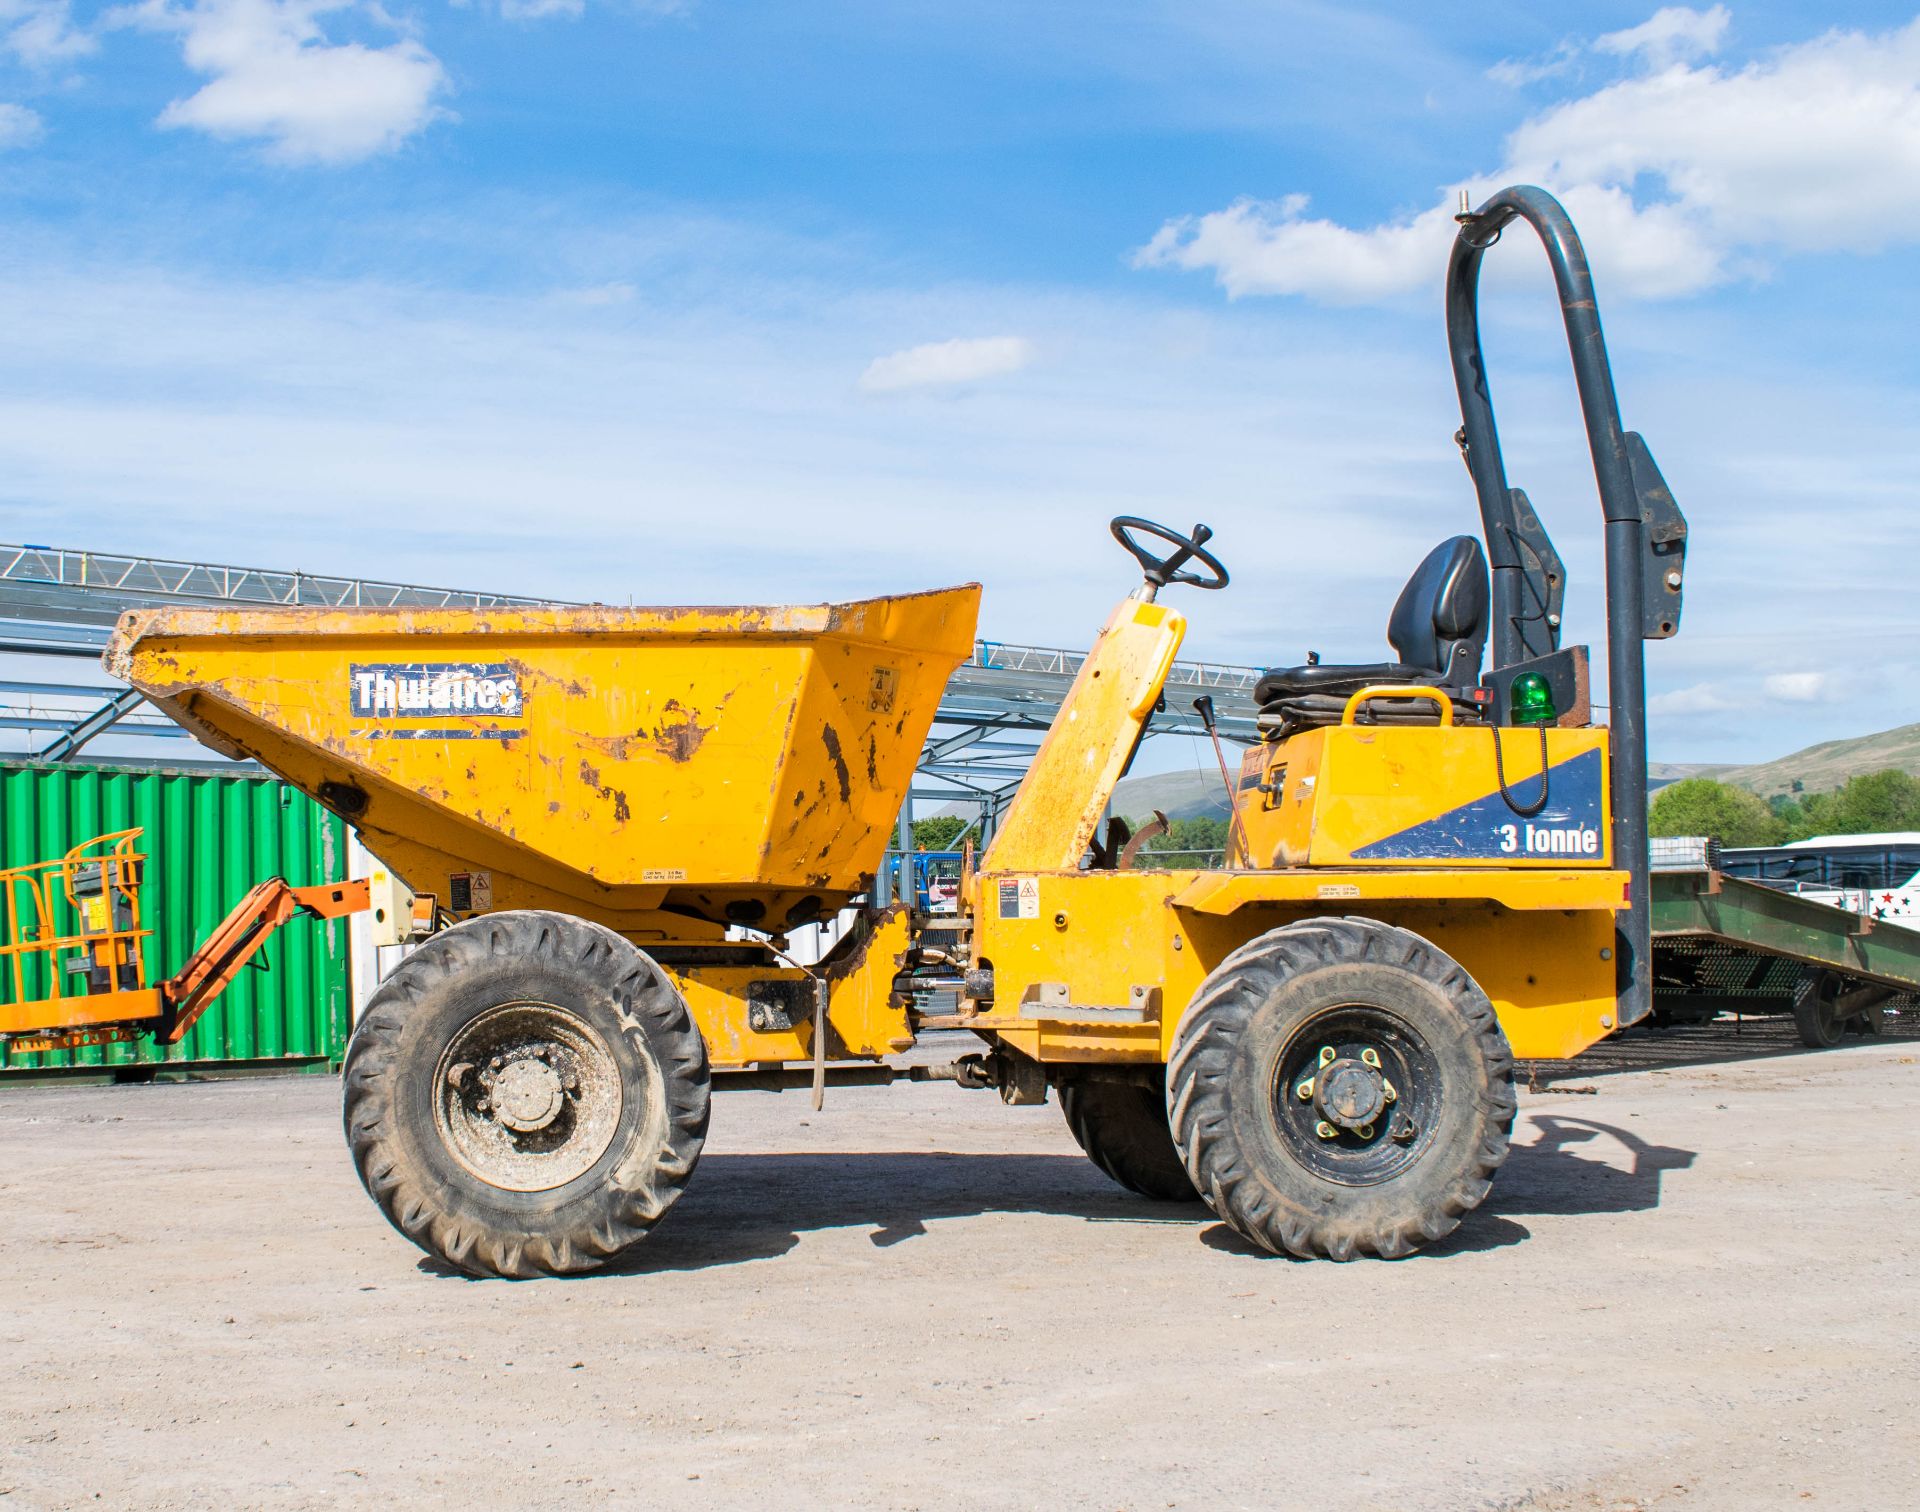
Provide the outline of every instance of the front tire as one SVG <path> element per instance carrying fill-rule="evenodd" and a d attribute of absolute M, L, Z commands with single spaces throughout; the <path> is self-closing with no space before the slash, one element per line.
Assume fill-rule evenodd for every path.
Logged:
<path fill-rule="evenodd" d="M 1506 1151 L 1516 1106 L 1510 1053 L 1489 999 L 1457 963 L 1419 935 L 1371 919 L 1311 919 L 1271 931 L 1228 957 L 1203 983 L 1176 1031 L 1167 1084 L 1170 1125 L 1189 1175 L 1205 1201 L 1234 1231 L 1271 1252 L 1346 1260 L 1363 1253 L 1394 1259 L 1449 1233 L 1483 1200 Z"/>
<path fill-rule="evenodd" d="M 704 1043 L 677 988 L 642 951 L 603 926 L 560 913 L 524 911 L 488 915 L 437 934 L 407 957 L 375 993 L 351 1039 L 344 1067 L 346 1136 L 363 1184 L 395 1228 L 432 1255 L 470 1274 L 519 1278 L 595 1270 L 642 1238 L 676 1200 L 698 1159 L 708 1122 L 709 1078 Z"/>

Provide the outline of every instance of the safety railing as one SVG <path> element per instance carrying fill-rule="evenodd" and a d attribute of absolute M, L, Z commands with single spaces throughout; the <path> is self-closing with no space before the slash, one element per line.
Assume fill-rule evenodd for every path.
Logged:
<path fill-rule="evenodd" d="M 104 834 L 80 844 L 58 858 L 0 870 L 0 987 L 14 1004 L 53 1000 L 104 992 L 137 991 L 147 987 L 142 945 L 150 932 L 142 923 L 140 892 L 146 857 L 136 846 L 144 831 L 138 828 Z"/>

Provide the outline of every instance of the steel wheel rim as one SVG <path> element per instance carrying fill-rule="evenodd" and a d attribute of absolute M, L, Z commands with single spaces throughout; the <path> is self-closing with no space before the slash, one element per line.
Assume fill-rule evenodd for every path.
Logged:
<path fill-rule="evenodd" d="M 1441 1112 L 1441 1074 L 1437 1057 L 1420 1032 L 1402 1017 L 1374 1004 L 1348 1003 L 1322 1009 L 1294 1030 L 1276 1058 L 1270 1099 L 1279 1143 L 1301 1166 L 1322 1179 L 1348 1186 L 1372 1186 L 1394 1180 L 1416 1164 L 1432 1143 Z M 1378 1113 L 1364 1117 L 1376 1097 Z"/>
<path fill-rule="evenodd" d="M 468 1172 L 489 1185 L 508 1191 L 532 1192 L 553 1190 L 581 1177 L 595 1165 L 610 1146 L 625 1103 L 617 1064 L 603 1037 L 582 1016 L 557 1004 L 516 1000 L 490 1008 L 469 1021 L 451 1038 L 436 1067 L 433 1106 L 436 1127 L 446 1151 Z"/>

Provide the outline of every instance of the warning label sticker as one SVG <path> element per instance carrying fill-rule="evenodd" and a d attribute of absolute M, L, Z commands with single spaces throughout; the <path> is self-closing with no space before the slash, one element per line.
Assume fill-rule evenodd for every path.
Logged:
<path fill-rule="evenodd" d="M 490 911 L 493 907 L 492 879 L 490 872 L 477 871 L 468 873 L 454 873 L 449 876 L 449 910 L 456 913 L 481 913 Z"/>
<path fill-rule="evenodd" d="M 1039 880 L 1034 877 L 1000 879 L 998 886 L 998 916 L 1002 919 L 1035 919 L 1039 917 Z"/>

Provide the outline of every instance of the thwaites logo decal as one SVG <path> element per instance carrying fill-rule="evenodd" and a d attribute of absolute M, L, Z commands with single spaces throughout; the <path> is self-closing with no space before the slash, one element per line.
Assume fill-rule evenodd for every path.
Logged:
<path fill-rule="evenodd" d="M 1602 817 L 1600 752 L 1591 749 L 1549 768 L 1547 803 L 1534 815 L 1517 814 L 1514 805 L 1525 807 L 1540 795 L 1538 773 L 1509 778 L 1510 802 L 1495 792 L 1351 852 L 1356 860 L 1418 859 L 1535 860 L 1596 861 L 1605 853 Z"/>
<path fill-rule="evenodd" d="M 369 738 L 416 739 L 508 738 L 523 733 L 524 698 L 515 669 L 504 663 L 401 663 L 351 664 L 349 671 L 350 713 L 356 718 L 382 722 L 356 732 Z"/>

